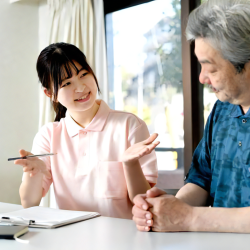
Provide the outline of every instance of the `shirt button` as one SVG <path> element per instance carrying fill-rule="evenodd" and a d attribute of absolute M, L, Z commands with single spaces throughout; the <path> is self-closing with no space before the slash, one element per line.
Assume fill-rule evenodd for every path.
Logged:
<path fill-rule="evenodd" d="M 241 148 L 242 145 L 242 142 L 240 140 L 238 144 Z"/>
<path fill-rule="evenodd" d="M 83 156 L 86 156 L 86 153 L 83 153 Z"/>
<path fill-rule="evenodd" d="M 87 132 L 84 132 L 84 135 L 87 135 Z"/>
<path fill-rule="evenodd" d="M 244 119 L 243 118 L 242 123 L 246 123 L 247 121 L 248 120 Z"/>

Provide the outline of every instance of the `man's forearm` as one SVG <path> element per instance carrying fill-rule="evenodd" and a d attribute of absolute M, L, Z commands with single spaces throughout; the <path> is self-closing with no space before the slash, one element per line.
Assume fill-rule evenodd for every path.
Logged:
<path fill-rule="evenodd" d="M 189 231 L 195 231 L 218 232 L 229 232 L 246 233 L 250 233 L 250 207 L 238 208 L 225 208 L 197 207 L 193 207 L 192 219 L 190 220 Z"/>
<path fill-rule="evenodd" d="M 191 183 L 188 183 L 180 189 L 176 195 L 176 199 L 177 198 L 186 203 L 192 206 L 205 206 L 207 203 L 208 195 L 209 195 L 207 191 L 196 185 Z"/>
<path fill-rule="evenodd" d="M 229 232 L 250 233 L 250 207 L 240 208 L 222 208 L 200 207 L 206 205 L 208 194 L 205 190 L 198 186 L 194 184 L 189 183 L 180 189 L 175 198 L 177 198 L 193 207 L 192 210 L 191 219 L 187 220 L 189 224 L 187 227 L 189 231 L 199 231 L 222 232 Z"/>

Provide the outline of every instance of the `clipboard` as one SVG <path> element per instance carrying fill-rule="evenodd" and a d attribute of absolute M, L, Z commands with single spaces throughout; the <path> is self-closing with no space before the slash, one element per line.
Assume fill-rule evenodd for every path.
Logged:
<path fill-rule="evenodd" d="M 6 213 L 0 213 L 0 225 L 25 225 L 30 227 L 43 228 L 50 228 L 48 229 L 54 228 L 73 223 L 86 220 L 100 216 L 100 214 L 96 212 L 77 211 L 67 210 L 56 209 L 38 206 L 28 208 L 15 211 Z"/>

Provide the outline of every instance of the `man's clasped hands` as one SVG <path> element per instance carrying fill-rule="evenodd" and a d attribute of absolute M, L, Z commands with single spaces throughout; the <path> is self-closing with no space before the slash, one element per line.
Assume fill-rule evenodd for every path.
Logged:
<path fill-rule="evenodd" d="M 137 195 L 133 200 L 134 204 L 132 211 L 133 215 L 133 219 L 135 222 L 138 230 L 143 231 L 150 231 L 150 230 L 159 232 L 174 231 L 190 231 L 191 228 L 193 207 L 185 203 L 179 199 L 172 195 L 169 195 L 165 192 L 155 187 L 153 187 L 144 194 Z"/>

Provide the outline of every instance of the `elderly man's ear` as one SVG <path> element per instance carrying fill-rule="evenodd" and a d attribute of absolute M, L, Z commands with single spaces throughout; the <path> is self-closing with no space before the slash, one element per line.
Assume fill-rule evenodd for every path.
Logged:
<path fill-rule="evenodd" d="M 250 73 L 249 74 L 250 71 L 250 61 L 246 63 L 244 68 L 247 72 L 248 70 L 248 76 Z"/>

